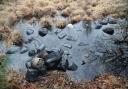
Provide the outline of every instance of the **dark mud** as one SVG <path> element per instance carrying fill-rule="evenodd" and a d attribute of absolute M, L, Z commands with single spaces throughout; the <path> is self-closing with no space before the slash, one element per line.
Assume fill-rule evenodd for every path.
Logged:
<path fill-rule="evenodd" d="M 65 54 L 66 54 L 68 61 L 69 59 L 70 64 L 75 63 L 78 67 L 79 68 L 75 71 L 66 71 L 66 72 L 71 80 L 75 81 L 86 80 L 91 80 L 97 76 L 98 75 L 108 72 L 107 68 L 110 67 L 108 68 L 112 69 L 110 65 L 109 65 L 104 61 L 108 58 L 104 58 L 104 54 L 106 53 L 106 46 L 112 47 L 116 48 L 117 47 L 111 40 L 111 38 L 114 36 L 111 36 L 103 32 L 102 29 L 106 27 L 114 27 L 118 24 L 108 24 L 102 25 L 99 30 L 98 28 L 97 30 L 96 25 L 93 21 L 92 23 L 92 27 L 91 29 L 87 29 L 82 21 L 78 23 L 73 25 L 73 28 L 67 27 L 63 29 L 59 29 L 55 27 L 52 28 L 52 30 L 48 30 L 48 34 L 47 32 L 44 36 L 39 35 L 39 33 L 40 29 L 44 29 L 46 28 L 41 28 L 41 26 L 39 26 L 38 22 L 36 22 L 33 24 L 29 24 L 29 22 L 25 20 L 22 20 L 16 24 L 14 28 L 18 29 L 21 33 L 24 41 L 23 48 L 15 47 L 15 51 L 13 48 L 13 53 L 9 54 L 8 53 L 9 60 L 8 67 L 18 71 L 24 72 L 25 73 L 26 72 L 25 63 L 33 57 L 31 57 L 28 56 L 28 52 L 31 50 L 35 50 L 37 48 L 42 44 L 44 44 L 45 45 L 47 50 L 56 49 L 54 48 L 59 48 L 63 49 Z M 57 19 L 62 19 L 61 17 L 57 17 Z M 117 32 L 116 28 L 115 30 L 115 34 Z"/>

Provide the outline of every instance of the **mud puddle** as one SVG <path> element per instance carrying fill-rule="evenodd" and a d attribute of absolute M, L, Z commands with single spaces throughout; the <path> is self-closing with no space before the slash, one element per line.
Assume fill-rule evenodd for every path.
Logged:
<path fill-rule="evenodd" d="M 52 28 L 52 30 L 48 30 L 48 34 L 44 36 L 43 37 L 39 35 L 39 30 L 42 29 L 37 22 L 33 24 L 31 24 L 27 21 L 24 20 L 17 23 L 14 28 L 18 29 L 22 34 L 22 35 L 24 42 L 23 47 L 21 48 L 13 46 L 15 48 L 16 52 L 8 55 L 9 60 L 8 67 L 18 71 L 26 72 L 26 68 L 25 65 L 26 61 L 31 59 L 32 58 L 28 56 L 28 51 L 31 50 L 35 49 L 42 44 L 44 44 L 45 45 L 47 50 L 53 49 L 56 48 L 60 48 L 64 50 L 64 53 L 68 55 L 67 57 L 71 64 L 72 63 L 74 62 L 78 67 L 79 68 L 75 71 L 68 71 L 66 72 L 71 80 L 75 81 L 86 80 L 91 80 L 96 76 L 106 72 L 105 66 L 102 62 L 101 60 L 103 56 L 104 50 L 104 49 L 100 51 L 98 50 L 96 45 L 98 45 L 100 47 L 99 41 L 102 42 L 101 38 L 106 39 L 108 39 L 112 36 L 106 35 L 108 34 L 103 33 L 102 28 L 109 26 L 116 26 L 114 25 L 108 24 L 103 26 L 101 29 L 95 29 L 96 24 L 92 23 L 92 29 L 86 29 L 83 24 L 84 23 L 80 22 L 76 24 L 73 25 L 73 28 L 66 27 L 63 29 L 59 29 L 55 27 Z M 31 35 L 29 35 L 28 36 L 27 31 L 30 30 Z M 60 18 L 59 16 L 58 20 Z M 110 44 L 112 43 L 107 43 Z"/>

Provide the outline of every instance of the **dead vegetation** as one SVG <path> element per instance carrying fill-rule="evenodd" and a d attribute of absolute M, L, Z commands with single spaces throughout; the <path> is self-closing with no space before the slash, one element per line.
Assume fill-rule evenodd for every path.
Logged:
<path fill-rule="evenodd" d="M 40 20 L 40 25 L 45 28 L 51 29 L 52 28 L 52 24 L 53 24 L 52 18 L 47 16 L 48 17 L 42 17 Z"/>
<path fill-rule="evenodd" d="M 7 78 L 6 76 L 6 80 L 7 84 L 6 82 L 7 86 L 6 84 L 7 89 L 38 89 L 35 84 L 27 83 L 29 82 L 25 81 L 25 79 L 24 74 L 20 73 L 17 72 L 12 69 L 10 69 L 6 72 Z"/>
<path fill-rule="evenodd" d="M 66 20 L 58 20 L 56 23 L 56 27 L 60 29 L 64 29 L 66 26 Z"/>
<path fill-rule="evenodd" d="M 84 15 L 88 15 L 93 18 L 101 18 L 108 15 L 116 16 L 123 16 L 127 14 L 128 13 L 127 0 L 92 0 L 57 0 L 35 0 L 22 0 L 24 1 L 18 0 L 12 1 L 8 0 L 10 1 L 4 4 L 0 4 L 0 12 L 1 16 L 0 19 L 0 23 L 1 25 L 7 22 L 10 25 L 14 25 L 14 23 L 20 20 L 20 19 L 36 17 L 37 18 L 42 18 L 44 16 L 49 16 L 54 17 L 57 13 L 58 11 L 62 11 L 62 16 L 66 17 L 75 18 L 74 16 L 81 15 L 82 18 Z M 9 18 L 6 20 L 7 16 Z M 4 2 L 6 2 L 5 0 Z M 4 6 L 4 10 L 3 8 Z"/>
<path fill-rule="evenodd" d="M 70 20 L 71 24 L 79 23 L 77 22 L 81 21 L 82 18 L 81 15 L 77 15 L 72 17 L 71 18 L 71 22 Z"/>
<path fill-rule="evenodd" d="M 68 7 L 62 11 L 61 15 L 64 17 L 69 17 L 71 13 L 71 8 Z"/>
<path fill-rule="evenodd" d="M 6 47 L 9 47 L 14 44 L 17 45 L 21 45 L 22 43 L 22 38 L 20 32 L 10 29 L 8 26 L 3 26 L 2 28 L 1 26 L 0 33 L 2 40 L 6 41 L 5 42 Z"/>
<path fill-rule="evenodd" d="M 24 75 L 20 73 L 15 72 L 17 71 L 9 70 L 7 73 L 8 76 L 7 77 L 8 88 L 11 89 L 127 89 L 127 81 L 124 79 L 120 77 L 109 74 L 105 74 L 101 76 L 99 76 L 93 80 L 89 82 L 85 82 L 83 81 L 79 83 L 74 83 L 74 82 L 69 80 L 66 75 L 62 72 L 55 71 L 49 72 L 47 76 L 45 77 L 40 77 L 40 81 L 35 82 L 31 83 L 29 83 L 24 79 Z"/>

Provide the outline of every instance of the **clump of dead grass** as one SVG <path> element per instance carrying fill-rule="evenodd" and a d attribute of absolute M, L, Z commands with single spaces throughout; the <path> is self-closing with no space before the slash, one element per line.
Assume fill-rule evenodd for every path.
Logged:
<path fill-rule="evenodd" d="M 0 29 L 0 35 L 2 39 L 2 40 L 6 40 L 12 31 L 8 26 L 1 26 Z"/>
<path fill-rule="evenodd" d="M 10 36 L 10 40 L 14 45 L 21 46 L 23 42 L 21 35 L 19 31 L 14 30 L 14 31 L 11 32 Z"/>
<path fill-rule="evenodd" d="M 81 21 L 82 18 L 81 15 L 75 15 L 77 16 L 72 16 L 71 19 L 70 23 L 71 21 L 71 24 L 79 23 L 77 22 Z"/>
<path fill-rule="evenodd" d="M 8 26 L 4 26 L 0 28 L 0 35 L 2 38 L 3 41 L 4 39 L 6 47 L 9 47 L 14 44 L 17 45 L 19 45 L 19 47 L 22 43 L 22 38 L 20 32 L 19 32 L 15 30 L 10 29 Z"/>
<path fill-rule="evenodd" d="M 51 18 L 48 16 L 44 17 L 43 16 L 40 20 L 40 25 L 45 28 L 49 28 L 48 29 L 52 28 L 52 22 L 53 24 L 52 18 Z"/>
<path fill-rule="evenodd" d="M 18 20 L 18 18 L 15 13 L 11 13 L 8 17 L 6 23 L 8 26 L 13 26 Z"/>
<path fill-rule="evenodd" d="M 71 16 L 81 15 L 82 17 L 85 13 L 85 11 L 83 10 L 78 10 L 80 9 L 72 11 Z"/>
<path fill-rule="evenodd" d="M 56 27 L 60 29 L 64 29 L 66 26 L 66 20 L 58 20 L 56 23 Z"/>
<path fill-rule="evenodd" d="M 71 8 L 67 7 L 67 8 L 63 10 L 61 14 L 63 17 L 67 17 L 70 16 L 71 12 Z"/>
<path fill-rule="evenodd" d="M 127 0 L 99 0 L 97 5 L 94 7 L 92 7 L 93 11 L 93 15 L 98 18 L 101 17 L 103 17 L 109 15 L 114 15 L 121 16 L 126 15 L 126 13 L 128 9 L 127 5 L 128 5 L 127 1 L 128 2 Z"/>
<path fill-rule="evenodd" d="M 57 10 L 64 10 L 68 5 L 68 3 L 61 1 L 63 2 L 60 2 L 57 4 L 56 5 Z"/>
<path fill-rule="evenodd" d="M 28 7 L 24 5 L 17 5 L 15 11 L 16 16 L 21 19 L 27 18 L 28 17 L 32 17 L 32 13 L 33 13 L 31 8 Z"/>
<path fill-rule="evenodd" d="M 95 79 L 95 80 L 88 83 L 87 84 L 87 89 L 95 89 L 93 88 L 98 89 L 104 89 L 102 88 L 107 89 L 126 89 L 125 83 L 127 82 L 122 78 L 117 76 L 106 74 L 104 75 L 103 75 Z"/>
<path fill-rule="evenodd" d="M 85 15 L 84 15 L 82 19 L 82 21 L 93 21 L 93 18 L 89 16 Z"/>
<path fill-rule="evenodd" d="M 50 16 L 54 17 L 56 13 L 56 9 L 52 6 L 47 6 L 43 8 L 39 7 L 35 7 L 34 10 L 34 16 L 38 17 L 39 18 L 43 16 Z"/>
<path fill-rule="evenodd" d="M 34 17 L 33 17 L 27 22 L 32 25 L 33 24 L 39 21 L 38 20 L 38 19 Z"/>

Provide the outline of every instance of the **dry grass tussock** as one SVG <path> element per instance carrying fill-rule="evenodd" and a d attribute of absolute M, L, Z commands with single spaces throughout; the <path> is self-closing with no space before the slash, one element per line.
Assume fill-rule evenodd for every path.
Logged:
<path fill-rule="evenodd" d="M 74 24 L 82 20 L 82 19 L 81 15 L 77 15 L 72 17 L 71 16 L 71 21 L 69 21 L 73 24 Z"/>
<path fill-rule="evenodd" d="M 33 15 L 37 17 L 38 18 L 42 17 L 43 16 L 49 16 L 54 17 L 56 13 L 57 13 L 55 8 L 52 6 L 47 6 L 43 8 L 41 7 L 36 7 L 32 10 L 35 10 L 33 11 Z"/>
<path fill-rule="evenodd" d="M 10 29 L 8 26 L 3 26 L 2 28 L 1 26 L 0 33 L 0 34 L 2 38 L 2 40 L 5 40 L 5 43 L 6 47 L 9 47 L 14 44 L 17 45 L 22 43 L 22 38 L 20 32 Z"/>
<path fill-rule="evenodd" d="M 70 16 L 72 10 L 70 9 L 72 8 L 67 7 L 66 9 L 62 10 L 61 16 L 62 15 L 63 17 L 67 17 Z"/>
<path fill-rule="evenodd" d="M 58 20 L 56 23 L 56 27 L 60 29 L 64 29 L 66 26 L 66 20 Z"/>
<path fill-rule="evenodd" d="M 71 17 L 76 15 L 80 15 L 83 16 L 87 14 L 91 15 L 93 18 L 101 18 L 108 15 L 117 16 L 123 16 L 127 14 L 128 13 L 128 9 L 127 4 L 128 6 L 128 1 L 126 0 L 16 0 L 16 2 L 8 2 L 8 4 L 0 4 L 0 15 L 1 13 L 0 20 L 0 24 L 4 24 L 6 22 L 6 18 L 9 17 L 8 21 L 7 22 L 11 24 L 14 24 L 17 20 L 17 18 L 20 19 L 36 16 L 37 18 L 41 18 L 43 16 L 47 16 L 47 15 L 52 17 L 56 15 L 57 11 L 61 11 L 64 13 L 61 15 Z M 10 21 L 13 17 L 14 18 L 14 22 L 12 19 L 12 22 Z M 16 16 L 13 14 L 12 16 L 12 12 L 16 14 Z M 66 8 L 70 8 L 70 10 L 68 9 Z M 3 8 L 4 6 L 4 10 Z"/>
<path fill-rule="evenodd" d="M 123 16 L 127 14 L 128 12 L 128 1 L 126 0 L 99 0 L 96 6 L 92 7 L 93 13 L 94 16 L 98 18 L 99 17 L 101 17 L 109 15 L 116 16 L 116 17 L 119 16 Z"/>
<path fill-rule="evenodd" d="M 40 25 L 45 28 L 49 28 L 48 29 L 52 28 L 53 21 L 51 17 L 42 17 L 40 20 Z"/>

